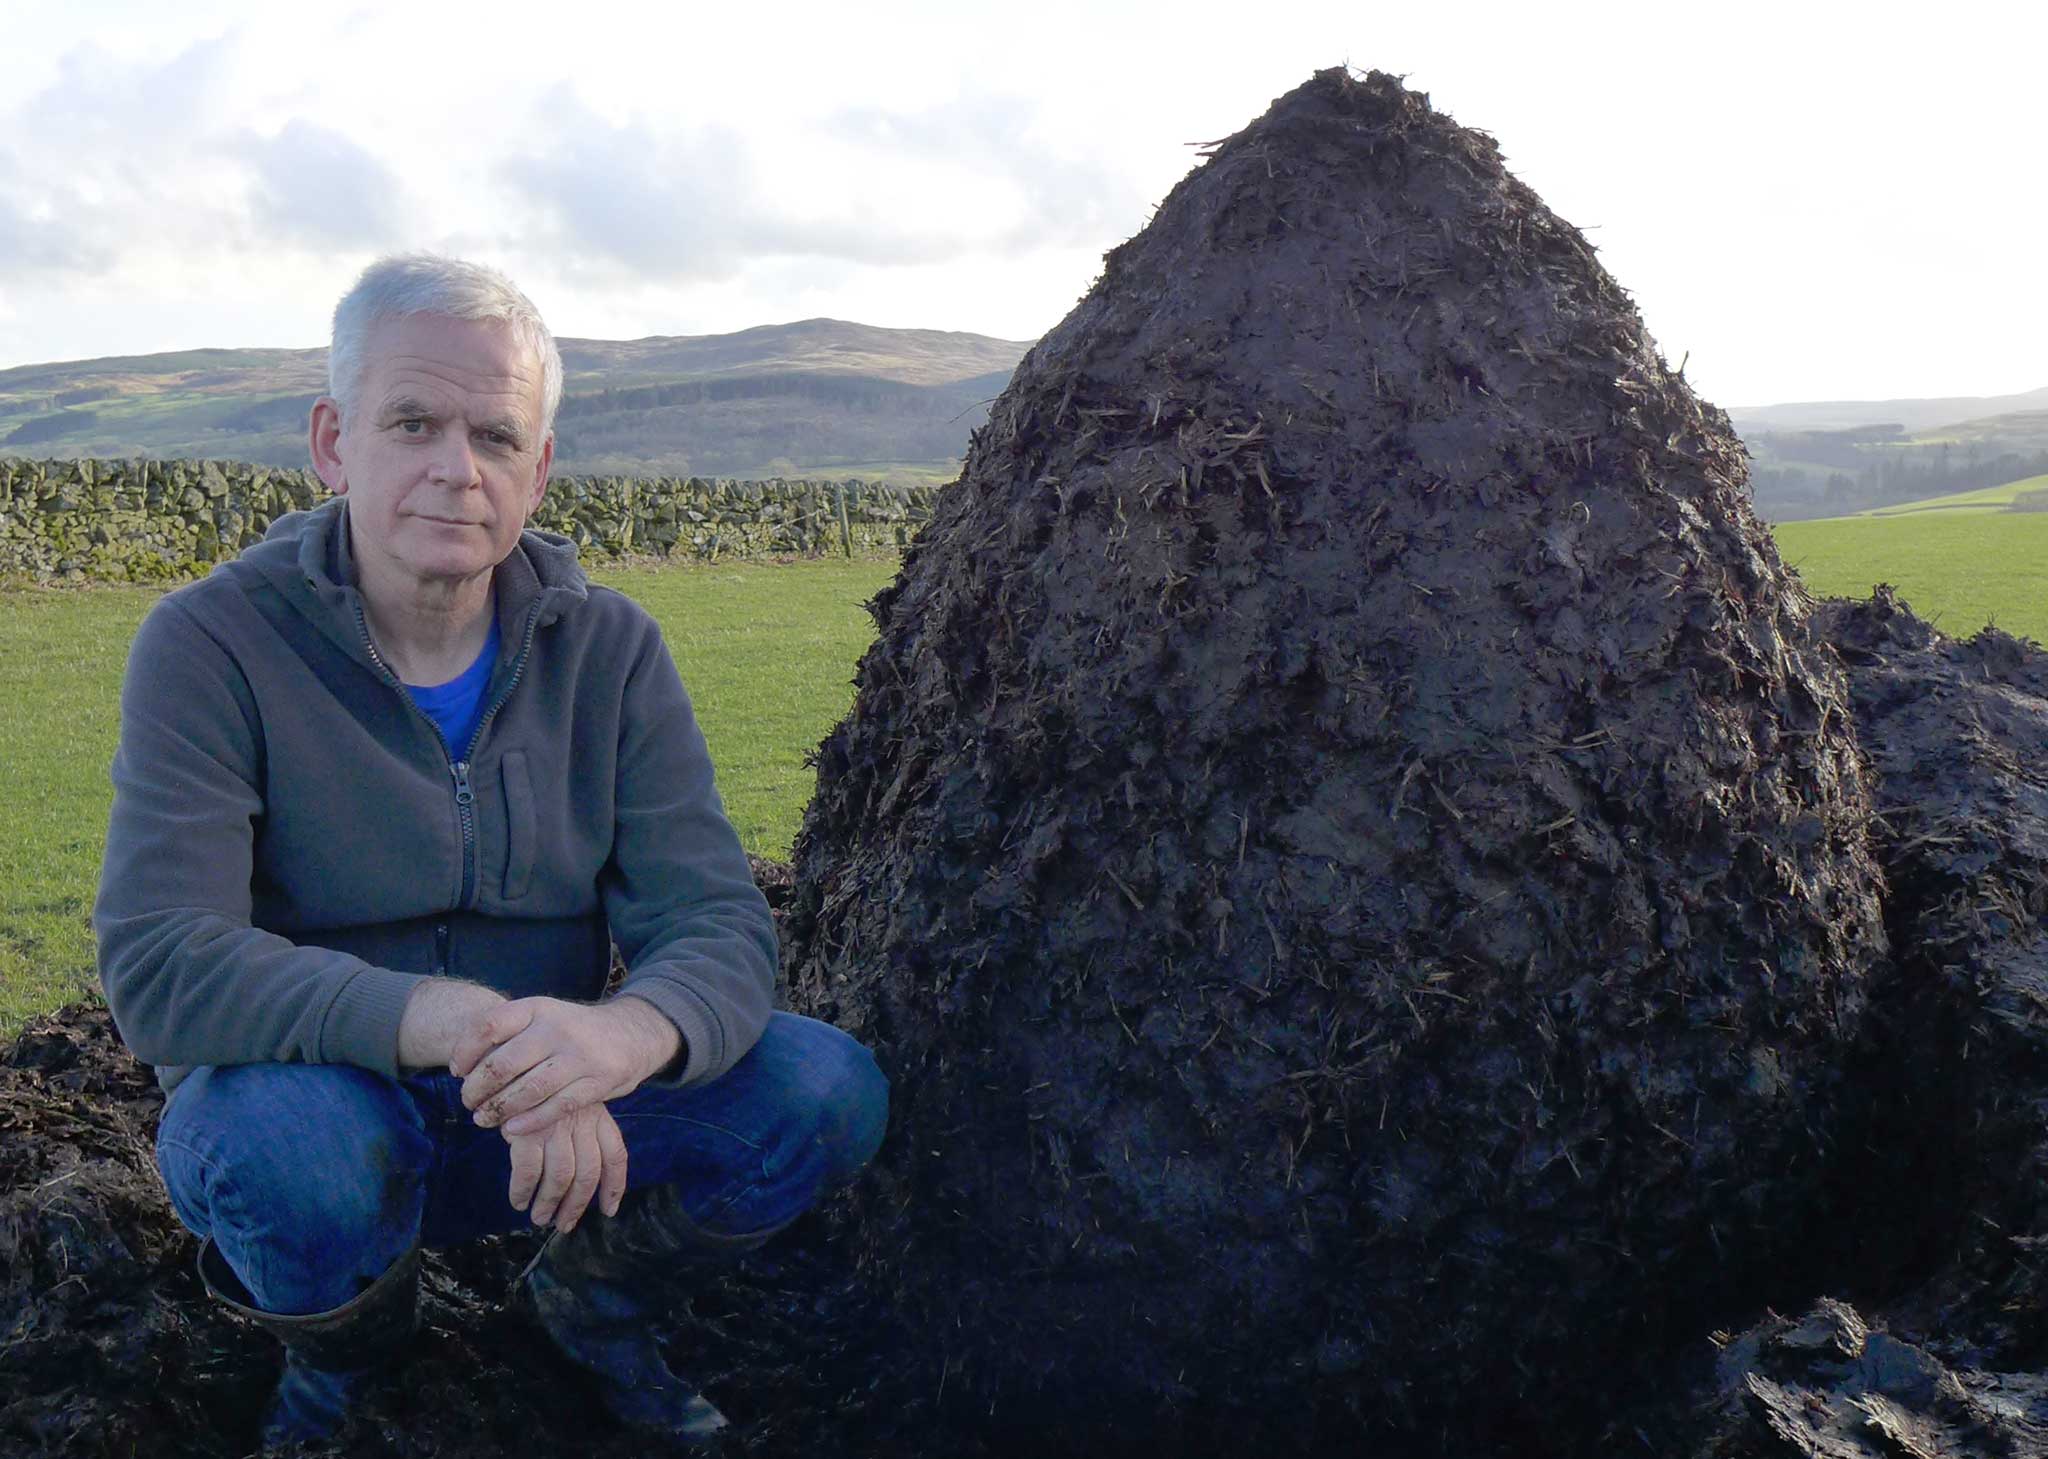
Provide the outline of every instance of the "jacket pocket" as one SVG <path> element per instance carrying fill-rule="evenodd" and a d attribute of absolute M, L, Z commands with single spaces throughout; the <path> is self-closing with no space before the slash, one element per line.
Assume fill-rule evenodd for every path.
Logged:
<path fill-rule="evenodd" d="M 524 750 L 509 750 L 503 755 L 501 772 L 506 822 L 506 855 L 501 896 L 506 900 L 517 900 L 527 894 L 531 880 L 537 835 L 535 802 L 527 755 Z"/>

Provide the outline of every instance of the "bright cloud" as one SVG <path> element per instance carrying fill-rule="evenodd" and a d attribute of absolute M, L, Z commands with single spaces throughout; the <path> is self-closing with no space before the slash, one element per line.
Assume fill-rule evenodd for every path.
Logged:
<path fill-rule="evenodd" d="M 674 7 L 587 0 L 568 10 L 536 0 L 370 0 L 331 14 L 232 0 L 17 0 L 10 7 L 11 93 L 0 96 L 0 365 L 211 344 L 316 344 L 335 296 L 377 252 L 424 247 L 479 257 L 512 271 L 566 335 L 703 333 L 816 315 L 1030 338 L 1052 326 L 1090 285 L 1103 252 L 1138 230 L 1204 142 L 1232 132 L 1317 68 L 1342 62 L 1400 72 L 1457 118 L 1497 135 L 1513 169 L 1593 241 L 1666 350 L 1710 397 L 1733 405 L 1798 398 L 2021 391 L 2048 383 L 2037 345 L 2048 323 L 2037 257 L 2048 219 L 2038 172 L 2037 57 L 2048 52 L 2048 12 L 1983 0 L 1860 11 L 1728 0 L 1703 27 L 1694 13 L 1604 0 L 1479 0 L 1460 8 L 1287 2 L 1260 8 L 1046 0 L 1031 9 L 952 3 Z"/>
<path fill-rule="evenodd" d="M 406 241 L 403 179 L 371 153 L 351 139 L 316 123 L 294 117 L 273 137 L 250 137 L 234 150 L 251 166 L 250 197 L 256 224 L 264 234 L 319 248 L 346 249 L 356 247 L 402 248 Z"/>

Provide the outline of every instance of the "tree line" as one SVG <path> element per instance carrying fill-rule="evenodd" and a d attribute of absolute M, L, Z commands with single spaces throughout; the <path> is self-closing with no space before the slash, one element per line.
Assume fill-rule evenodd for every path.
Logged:
<path fill-rule="evenodd" d="M 1753 500 L 1761 514 L 1781 517 L 1842 515 L 1888 505 L 1990 488 L 2048 473 L 2048 449 L 1999 448 L 1980 442 L 1911 445 L 1896 426 L 1844 431 L 1755 436 L 1749 443 L 1755 458 L 1750 475 Z"/>

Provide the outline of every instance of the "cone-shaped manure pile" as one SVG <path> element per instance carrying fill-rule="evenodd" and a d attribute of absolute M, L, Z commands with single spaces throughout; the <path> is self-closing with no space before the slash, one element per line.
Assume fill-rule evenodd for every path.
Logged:
<path fill-rule="evenodd" d="M 821 750 L 819 785 L 799 842 L 788 946 L 793 1001 L 873 1040 L 893 1081 L 896 1119 L 863 1208 L 880 1280 L 931 1337 L 934 1382 L 1003 1423 L 1051 1426 L 1073 1444 L 1178 1412 L 1215 1439 L 1404 1423 L 1482 1427 L 1591 1393 L 1599 1368 L 1722 1309 L 1808 1211 L 1843 1047 L 1884 940 L 1842 671 L 1810 642 L 1805 601 L 1746 505 L 1738 439 L 1659 359 L 1635 311 L 1578 234 L 1504 171 L 1497 148 L 1384 75 L 1323 71 L 1210 154 L 1020 368 L 877 613 L 853 711 Z"/>

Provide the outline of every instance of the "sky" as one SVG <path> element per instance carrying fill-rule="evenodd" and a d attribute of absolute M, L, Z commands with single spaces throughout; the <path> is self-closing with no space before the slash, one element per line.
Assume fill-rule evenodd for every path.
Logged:
<path fill-rule="evenodd" d="M 1104 252 L 1138 231 L 1205 142 L 1230 135 L 1319 68 L 1340 64 L 1401 74 L 1459 122 L 1493 134 L 1515 173 L 1587 236 L 1695 389 L 1718 404 L 2017 393 L 2048 386 L 2048 129 L 2038 63 L 2048 52 L 2048 4 L 1721 0 L 1713 5 L 1546 0 L 1314 4 L 807 3 L 717 5 L 363 0 L 322 9 L 237 0 L 0 0 L 0 366 L 188 348 L 322 345 L 334 300 L 375 256 L 421 248 L 489 261 L 513 274 L 560 335 L 609 338 L 712 333 L 819 316 L 1030 340 L 1054 325 L 1092 285 Z"/>

